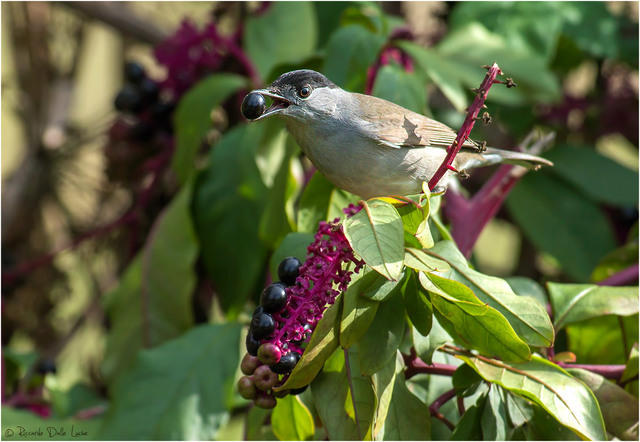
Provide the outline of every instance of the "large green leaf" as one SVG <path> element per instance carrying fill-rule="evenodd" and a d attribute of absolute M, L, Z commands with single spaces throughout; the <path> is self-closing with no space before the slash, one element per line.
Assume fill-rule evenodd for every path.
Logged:
<path fill-rule="evenodd" d="M 511 393 L 507 393 L 507 408 L 510 421 L 515 428 L 510 431 L 509 440 L 549 440 L 578 441 L 582 439 L 578 435 L 568 428 L 564 426 L 545 410 L 534 402 L 528 400 L 524 398 Z"/>
<path fill-rule="evenodd" d="M 410 319 L 412 324 L 421 335 L 426 336 L 431 332 L 433 317 L 433 308 L 429 299 L 419 283 L 417 274 L 414 272 L 410 272 L 405 279 L 401 291 L 403 295 L 405 304 L 405 309 Z"/>
<path fill-rule="evenodd" d="M 400 286 L 404 275 L 401 275 L 400 280 L 392 281 L 386 279 L 377 272 L 374 271 L 369 268 L 365 268 L 362 272 L 362 277 L 358 281 L 358 288 L 360 296 L 378 302 L 384 301 L 388 298 L 393 295 L 394 291 Z"/>
<path fill-rule="evenodd" d="M 445 343 L 454 343 L 453 339 L 442 326 L 436 317 L 433 317 L 431 330 L 427 336 L 423 336 L 415 328 L 412 335 L 413 344 L 418 356 L 425 362 L 428 364 L 432 364 L 432 358 L 435 350 Z"/>
<path fill-rule="evenodd" d="M 298 396 L 289 395 L 278 400 L 277 405 L 273 411 L 271 417 L 271 423 L 274 434 L 282 441 L 289 440 L 295 440 L 299 441 L 312 439 L 315 432 L 315 428 L 312 416 L 309 410 L 300 400 Z"/>
<path fill-rule="evenodd" d="M 354 92 L 362 92 L 365 84 L 367 70 L 375 60 L 385 41 L 385 37 L 379 34 L 373 33 L 359 25 L 348 25 L 342 27 L 332 34 L 327 44 L 325 60 L 323 71 L 326 76 L 339 86 Z"/>
<path fill-rule="evenodd" d="M 404 334 L 405 326 L 404 306 L 402 296 L 397 292 L 386 301 L 380 303 L 374 319 L 368 331 L 359 342 L 358 347 L 360 362 L 360 367 L 363 374 L 372 375 L 381 369 L 396 352 L 402 340 Z"/>
<path fill-rule="evenodd" d="M 264 128 L 259 124 L 237 126 L 226 133 L 220 141 L 213 147 L 207 168 L 198 178 L 194 196 L 194 215 L 196 228 L 202 249 L 202 257 L 206 268 L 219 295 L 223 308 L 239 310 L 247 298 L 260 284 L 266 256 L 266 249 L 259 239 L 257 221 L 264 210 L 266 191 L 254 160 L 254 156 Z"/>
<path fill-rule="evenodd" d="M 418 113 L 424 114 L 426 105 L 426 91 L 424 81 L 414 73 L 409 73 L 405 71 L 399 66 L 390 64 L 384 66 L 378 71 L 374 85 L 372 95 L 385 99 Z"/>
<path fill-rule="evenodd" d="M 608 220 L 595 204 L 561 180 L 546 172 L 526 174 L 512 190 L 507 200 L 507 206 L 511 215 L 519 224 L 528 238 L 537 248 L 554 256 L 560 263 L 564 270 L 576 279 L 586 281 L 601 258 L 615 247 L 615 240 Z"/>
<path fill-rule="evenodd" d="M 370 202 L 363 202 L 363 209 L 356 214 L 344 221 L 344 231 L 347 238 L 354 251 L 359 254 L 366 263 L 375 270 L 390 280 L 398 280 L 402 273 L 404 257 L 404 232 L 402 222 L 398 213 L 394 206 L 381 200 L 374 200 Z"/>
<path fill-rule="evenodd" d="M 344 348 L 349 348 L 355 343 L 359 341 L 369 328 L 375 316 L 380 303 L 363 296 L 363 292 L 368 290 L 368 279 L 373 275 L 382 279 L 383 281 L 389 282 L 373 271 L 370 271 L 351 284 L 344 295 L 344 304 L 340 326 L 340 345 Z"/>
<path fill-rule="evenodd" d="M 451 440 L 483 440 L 482 425 L 483 424 L 482 420 L 483 410 L 485 409 L 487 399 L 486 395 L 480 395 L 474 404 L 467 409 L 456 426 L 451 436 Z"/>
<path fill-rule="evenodd" d="M 395 360 L 395 375 L 391 380 L 393 383 L 387 410 L 379 436 L 381 440 L 431 440 L 429 412 L 427 405 L 420 400 L 408 390 L 403 373 L 405 367 L 401 355 L 397 354 Z"/>
<path fill-rule="evenodd" d="M 430 255 L 423 250 L 407 247 L 404 260 L 406 266 L 417 271 L 426 272 L 431 272 L 435 271 L 440 272 L 445 272 L 451 268 L 447 262 L 443 260 Z"/>
<path fill-rule="evenodd" d="M 101 439 L 156 440 L 214 439 L 219 428 L 228 420 L 227 402 L 233 387 L 233 379 L 238 363 L 238 351 L 241 327 L 237 324 L 230 323 L 222 325 L 203 325 L 195 328 L 181 337 L 153 349 L 141 352 L 133 369 L 118 380 L 113 391 L 112 404 L 105 418 L 101 434 Z"/>
<path fill-rule="evenodd" d="M 614 287 L 585 284 L 564 284 L 548 282 L 547 285 L 554 313 L 554 325 L 556 329 L 560 329 L 567 324 L 578 322 L 588 319 L 606 315 L 612 315 L 628 316 L 639 313 L 638 292 L 638 287 Z"/>
<path fill-rule="evenodd" d="M 569 373 L 581 380 L 593 391 L 599 403 L 607 430 L 606 431 L 623 440 L 638 440 L 638 416 L 639 410 L 638 403 L 638 399 L 617 385 L 609 381 L 603 377 L 595 373 L 580 369 L 568 369 Z"/>
<path fill-rule="evenodd" d="M 176 141 L 176 148 L 172 160 L 172 167 L 182 184 L 192 175 L 195 169 L 194 161 L 197 153 L 201 146 L 207 132 L 211 126 L 211 111 L 229 96 L 246 84 L 246 78 L 233 74 L 214 74 L 200 81 L 188 91 L 181 99 L 175 113 Z"/>
<path fill-rule="evenodd" d="M 638 314 L 630 316 L 602 316 L 567 325 L 565 328 L 567 335 L 568 350 L 575 354 L 579 362 L 589 364 L 624 364 L 631 349 L 631 345 L 638 340 Z"/>
<path fill-rule="evenodd" d="M 139 349 L 160 344 L 179 335 L 192 326 L 191 295 L 196 283 L 196 276 L 194 268 L 198 253 L 198 244 L 190 214 L 193 181 L 189 181 L 156 220 L 148 237 L 143 250 L 128 267 L 118 287 L 108 295 L 105 304 L 112 326 L 108 334 L 106 351 L 102 369 L 106 379 L 113 379 L 132 364 Z"/>
<path fill-rule="evenodd" d="M 2 408 L 2 432 L 3 440 L 97 440 L 100 426 L 103 422 L 101 417 L 89 419 L 61 419 L 53 417 L 45 419 L 30 411 L 18 409 L 3 405 Z"/>
<path fill-rule="evenodd" d="M 611 159 L 600 154 L 592 148 L 563 145 L 551 150 L 544 156 L 554 162 L 554 166 L 550 171 L 570 182 L 582 192 L 596 201 L 611 205 L 631 207 L 638 205 L 638 173 L 619 164 Z"/>
<path fill-rule="evenodd" d="M 420 273 L 420 281 L 423 287 L 432 294 L 431 301 L 443 320 L 441 324 L 449 333 L 463 341 L 467 346 L 488 355 L 497 356 L 505 360 L 521 362 L 530 358 L 531 353 L 528 345 L 520 339 L 504 316 L 490 306 L 480 301 L 468 287 L 456 281 L 440 277 L 434 274 L 428 274 Z"/>
<path fill-rule="evenodd" d="M 509 322 L 517 334 L 527 343 L 534 346 L 549 346 L 553 342 L 554 332 L 548 315 L 543 305 L 531 297 L 517 296 L 506 281 L 496 277 L 485 275 L 469 267 L 468 263 L 452 241 L 440 241 L 432 249 L 423 251 L 427 254 L 444 261 L 452 268 L 448 271 L 437 272 L 440 276 L 460 282 L 471 289 L 477 298 L 484 303 L 500 312 Z"/>
<path fill-rule="evenodd" d="M 500 388 L 492 384 L 488 393 L 481 419 L 482 426 L 483 440 L 506 440 L 509 427 L 507 419 L 506 405 Z"/>
<path fill-rule="evenodd" d="M 277 391 L 304 387 L 310 383 L 322 369 L 325 362 L 338 347 L 339 343 L 340 325 L 343 297 L 341 296 L 336 299 L 336 302 L 325 311 L 323 318 L 319 321 L 301 358 L 298 362 L 285 383 L 281 386 L 273 389 Z"/>
<path fill-rule="evenodd" d="M 564 370 L 556 365 L 540 357 L 534 355 L 529 362 L 517 364 L 513 363 L 509 364 L 502 361 L 476 356 L 466 353 L 456 353 L 458 357 L 475 369 L 486 381 L 495 383 L 512 392 L 523 396 L 534 401 L 565 426 L 571 429 L 583 439 L 604 440 L 606 436 L 603 419 L 596 399 L 591 391 L 581 382 L 577 380 Z"/>
<path fill-rule="evenodd" d="M 276 2 L 272 4 L 266 12 L 258 16 L 250 17 L 245 21 L 244 44 L 249 57 L 256 66 L 262 78 L 266 80 L 274 67 L 284 63 L 297 63 L 312 55 L 316 45 L 317 37 L 317 26 L 314 7 L 311 3 L 303 2 L 294 2 L 280 3 Z"/>
<path fill-rule="evenodd" d="M 298 231 L 311 233 L 316 231 L 320 221 L 327 220 L 328 208 L 331 196 L 334 186 L 321 174 L 317 172 L 314 174 L 301 195 L 298 207 L 297 222 Z"/>
<path fill-rule="evenodd" d="M 310 386 L 315 408 L 326 430 L 330 440 L 366 440 L 372 423 L 376 397 L 373 391 L 370 378 L 362 376 L 357 368 L 357 357 L 350 357 L 350 377 L 345 364 L 345 352 L 339 349 L 327 362 L 322 372 Z M 354 413 L 352 398 L 355 398 L 356 408 Z M 351 386 L 353 386 L 353 397 L 351 391 Z"/>

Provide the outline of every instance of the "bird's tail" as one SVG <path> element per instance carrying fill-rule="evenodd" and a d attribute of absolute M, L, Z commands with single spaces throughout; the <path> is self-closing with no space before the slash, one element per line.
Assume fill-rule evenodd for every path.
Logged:
<path fill-rule="evenodd" d="M 488 147 L 484 153 L 483 151 L 483 156 L 498 156 L 500 160 L 495 162 L 519 165 L 532 169 L 536 169 L 542 166 L 553 166 L 552 162 L 544 158 L 529 154 L 516 151 L 511 151 Z"/>

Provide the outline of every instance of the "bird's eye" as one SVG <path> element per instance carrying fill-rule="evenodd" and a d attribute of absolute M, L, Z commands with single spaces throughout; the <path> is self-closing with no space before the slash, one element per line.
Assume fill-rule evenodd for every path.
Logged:
<path fill-rule="evenodd" d="M 311 87 L 307 85 L 304 85 L 299 91 L 299 93 L 298 93 L 301 98 L 307 98 L 311 93 Z"/>

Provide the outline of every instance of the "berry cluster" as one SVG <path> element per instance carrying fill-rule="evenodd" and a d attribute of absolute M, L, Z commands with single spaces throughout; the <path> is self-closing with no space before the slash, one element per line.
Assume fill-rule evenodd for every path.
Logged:
<path fill-rule="evenodd" d="M 351 272 L 343 265 L 352 262 L 357 273 L 365 264 L 354 256 L 337 217 L 332 223 L 321 222 L 313 242 L 307 249 L 307 259 L 302 266 L 298 259 L 291 257 L 285 259 L 279 264 L 278 275 L 281 281 L 269 285 L 262 293 L 261 304 L 254 312 L 246 342 L 247 353 L 240 367 L 245 375 L 238 381 L 239 394 L 248 399 L 253 399 L 257 406 L 270 409 L 276 404 L 272 388 L 284 381 L 300 359 L 306 344 L 327 306 L 333 304 L 339 293 L 345 291 L 351 279 Z M 359 208 L 351 205 L 344 211 L 349 215 L 356 213 Z M 286 391 L 281 394 L 300 394 L 304 388 Z M 278 375 L 285 375 L 281 380 Z"/>

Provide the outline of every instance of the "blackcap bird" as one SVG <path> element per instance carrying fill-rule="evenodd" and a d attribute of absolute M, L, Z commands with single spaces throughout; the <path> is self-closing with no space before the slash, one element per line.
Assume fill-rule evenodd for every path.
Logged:
<path fill-rule="evenodd" d="M 366 199 L 377 196 L 417 194 L 421 192 L 423 182 L 429 180 L 444 160 L 447 149 L 455 139 L 456 133 L 444 124 L 377 97 L 345 91 L 318 72 L 310 70 L 297 70 L 283 74 L 266 88 L 252 91 L 244 98 L 242 109 L 243 115 L 254 122 L 273 116 L 283 118 L 289 131 L 316 168 L 337 186 Z M 491 148 L 481 151 L 479 143 L 467 139 L 452 165 L 459 171 L 501 163 L 512 163 L 532 168 L 541 165 L 553 165 L 548 160 L 528 154 Z M 448 171 L 438 185 L 445 186 L 452 173 Z M 264 96 L 272 100 L 271 106 L 266 108 Z"/>

